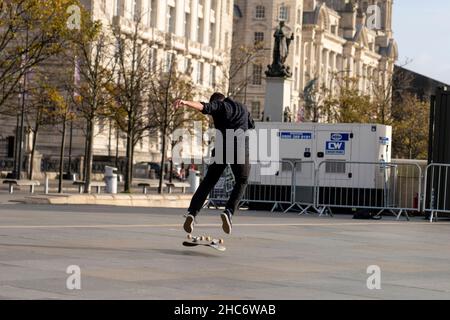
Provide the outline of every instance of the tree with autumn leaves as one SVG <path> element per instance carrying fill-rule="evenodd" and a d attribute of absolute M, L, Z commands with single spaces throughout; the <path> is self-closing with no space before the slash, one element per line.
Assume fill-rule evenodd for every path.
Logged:
<path fill-rule="evenodd" d="M 360 92 L 361 78 L 346 75 L 339 77 L 334 74 L 335 85 L 332 92 L 324 83 L 320 86 L 315 81 L 308 96 L 312 97 L 307 114 L 307 120 L 315 122 L 322 121 L 330 123 L 377 123 L 393 126 L 393 156 L 397 158 L 416 159 L 426 159 L 428 150 L 428 135 L 429 101 L 420 101 L 411 90 L 411 77 L 407 74 L 398 72 L 381 82 L 379 78 L 368 78 L 371 94 Z"/>
<path fill-rule="evenodd" d="M 5 112 L 9 107 L 8 103 L 17 93 L 17 89 L 23 82 L 27 73 L 31 72 L 33 68 L 38 67 L 51 58 L 63 52 L 70 41 L 69 36 L 72 31 L 67 28 L 67 22 L 70 16 L 66 9 L 73 5 L 79 5 L 78 0 L 0 0 L 0 113 Z"/>

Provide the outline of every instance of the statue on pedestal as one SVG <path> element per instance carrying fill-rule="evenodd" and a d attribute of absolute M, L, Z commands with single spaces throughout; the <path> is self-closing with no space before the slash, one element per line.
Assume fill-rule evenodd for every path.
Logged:
<path fill-rule="evenodd" d="M 273 60 L 272 65 L 269 65 L 265 75 L 268 77 L 278 77 L 282 78 L 291 77 L 292 75 L 289 67 L 285 65 L 287 58 L 289 54 L 289 48 L 291 43 L 294 39 L 294 35 L 288 27 L 286 26 L 284 21 L 280 21 L 280 24 L 274 33 L 275 43 L 273 51 Z"/>

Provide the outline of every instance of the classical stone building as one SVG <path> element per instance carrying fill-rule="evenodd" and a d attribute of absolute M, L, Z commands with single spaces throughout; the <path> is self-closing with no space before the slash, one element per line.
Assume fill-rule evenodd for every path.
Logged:
<path fill-rule="evenodd" d="M 312 84 L 335 91 L 337 79 L 346 76 L 357 78 L 359 89 L 364 93 L 371 94 L 374 87 L 371 82 L 389 83 L 398 54 L 396 42 L 393 38 L 392 23 L 392 0 L 373 1 L 347 0 L 236 0 L 234 42 L 247 46 L 253 46 L 256 42 L 263 43 L 265 50 L 261 53 L 262 59 L 257 59 L 258 63 L 252 65 L 250 69 L 250 80 L 246 89 L 238 98 L 246 102 L 256 119 L 261 119 L 264 109 L 265 82 L 263 74 L 271 60 L 271 55 L 274 41 L 273 33 L 280 20 L 284 20 L 295 35 L 287 65 L 291 67 L 292 75 L 292 99 L 290 107 L 293 121 L 305 121 L 305 106 L 304 91 Z"/>
<path fill-rule="evenodd" d="M 197 98 L 205 99 L 223 83 L 224 73 L 229 69 L 232 34 L 233 12 L 233 0 L 81 0 L 85 7 L 91 12 L 93 19 L 102 21 L 105 28 L 116 25 L 130 27 L 138 18 L 143 27 L 142 40 L 142 45 L 148 47 L 149 57 L 154 65 L 176 60 L 180 72 L 188 72 L 201 95 Z M 99 121 L 96 125 L 95 132 L 94 154 L 97 159 L 104 158 L 124 157 L 125 153 L 126 140 L 124 135 L 115 131 L 107 121 Z M 38 158 L 57 158 L 59 150 L 60 136 L 53 128 L 44 128 L 39 135 L 37 143 Z M 16 125 L 15 119 L 3 117 L 0 121 L 0 159 L 11 159 L 14 153 L 14 140 Z M 158 161 L 160 157 L 160 138 L 156 136 L 143 139 L 136 147 L 135 162 L 144 161 Z M 83 155 L 85 150 L 85 139 L 83 135 L 83 130 L 75 127 L 72 132 L 72 138 L 67 140 L 66 155 L 69 151 L 69 142 L 72 158 L 77 159 Z M 25 146 L 25 155 L 29 150 L 31 137 L 27 134 Z M 5 160 L 0 165 L 0 171 L 8 169 Z"/>

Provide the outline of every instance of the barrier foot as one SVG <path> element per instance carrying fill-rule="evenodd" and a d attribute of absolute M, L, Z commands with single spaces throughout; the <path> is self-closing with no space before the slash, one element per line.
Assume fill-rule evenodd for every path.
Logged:
<path fill-rule="evenodd" d="M 249 207 L 249 202 L 247 201 L 241 201 L 238 206 L 239 209 L 242 209 L 244 205 L 248 205 Z"/>
<path fill-rule="evenodd" d="M 430 223 L 437 222 L 438 218 L 437 213 L 437 211 L 432 211 L 430 215 Z"/>
<path fill-rule="evenodd" d="M 327 207 L 324 207 L 318 210 L 319 216 L 320 217 L 324 216 L 328 216 L 332 217 L 334 216 L 332 212 L 331 208 Z"/>
<path fill-rule="evenodd" d="M 313 206 L 311 205 L 310 205 L 306 207 L 297 215 L 309 215 L 308 210 Z M 300 209 L 302 209 L 301 205 L 300 207 L 299 205 Z"/>
<path fill-rule="evenodd" d="M 280 208 L 283 213 L 283 209 L 282 207 L 279 203 L 275 203 L 270 212 L 272 213 L 278 208 Z"/>
<path fill-rule="evenodd" d="M 301 211 L 300 212 L 298 215 L 308 214 L 307 210 L 308 211 L 312 206 L 313 205 L 310 205 L 304 208 L 303 206 L 298 203 L 294 203 L 287 209 L 282 213 L 286 213 L 296 208 L 297 208 Z"/>
<path fill-rule="evenodd" d="M 401 209 L 403 210 L 400 210 L 397 216 L 397 220 L 400 220 L 401 217 L 404 212 L 404 214 L 405 216 L 408 222 L 409 220 L 410 222 L 410 218 L 407 212 L 408 211 Z M 394 211 L 393 213 L 395 214 Z"/>
<path fill-rule="evenodd" d="M 381 215 L 384 211 L 384 209 L 380 210 L 374 217 L 375 218 L 377 218 L 381 216 Z"/>

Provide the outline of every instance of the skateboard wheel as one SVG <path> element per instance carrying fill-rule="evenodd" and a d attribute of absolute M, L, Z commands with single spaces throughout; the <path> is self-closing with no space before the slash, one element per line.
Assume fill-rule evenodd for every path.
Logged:
<path fill-rule="evenodd" d="M 205 237 L 203 236 L 201 236 L 200 239 L 200 241 L 205 241 Z"/>
<path fill-rule="evenodd" d="M 224 244 L 224 240 L 222 239 L 220 239 L 219 242 L 219 244 L 223 245 Z"/>
<path fill-rule="evenodd" d="M 208 236 L 206 239 L 208 241 L 212 241 L 212 238 Z"/>
<path fill-rule="evenodd" d="M 188 234 L 187 237 L 187 239 L 192 240 L 193 238 L 191 234 Z"/>

